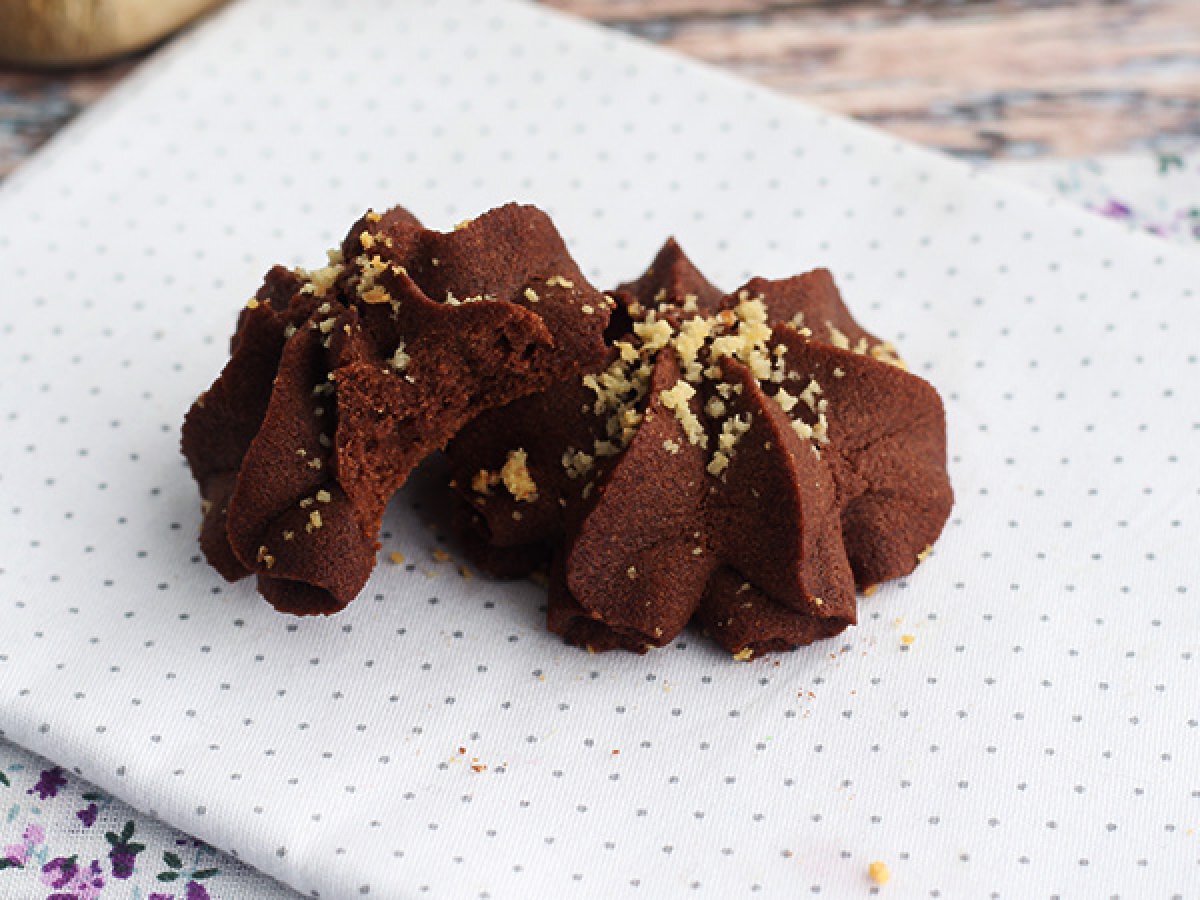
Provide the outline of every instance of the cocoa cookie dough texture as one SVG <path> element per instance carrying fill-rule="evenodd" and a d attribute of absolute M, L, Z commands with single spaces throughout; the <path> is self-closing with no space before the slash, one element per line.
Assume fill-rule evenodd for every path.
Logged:
<path fill-rule="evenodd" d="M 425 229 L 405 210 L 366 214 L 329 256 L 328 265 L 312 272 L 274 268 L 241 314 L 229 362 L 213 386 L 195 402 L 184 423 L 182 448 L 204 497 L 201 545 L 211 564 L 230 581 L 254 573 L 262 596 L 282 611 L 300 614 L 333 613 L 355 599 L 375 564 L 381 519 L 387 502 L 421 460 L 436 451 L 476 415 L 550 386 L 602 362 L 609 302 L 586 283 L 549 219 L 537 209 L 509 204 L 445 234 Z"/>
<path fill-rule="evenodd" d="M 256 573 L 260 590 L 277 608 L 294 613 L 332 613 L 354 599 L 373 567 L 383 506 L 422 458 L 444 447 L 450 459 L 461 537 L 477 566 L 502 577 L 549 569 L 551 630 L 590 650 L 645 650 L 667 644 L 693 621 L 739 659 L 832 637 L 855 621 L 856 591 L 912 572 L 942 529 L 953 500 L 945 469 L 944 411 L 935 389 L 906 370 L 895 351 L 855 323 L 826 270 L 777 281 L 754 279 L 728 295 L 712 285 L 669 240 L 644 276 L 604 296 L 588 286 L 543 213 L 508 205 L 445 235 L 425 230 L 402 209 L 359 221 L 325 269 L 304 273 L 275 268 L 241 317 L 227 369 L 187 416 L 183 447 L 205 497 L 201 543 L 210 562 L 228 579 Z"/>
<path fill-rule="evenodd" d="M 907 371 L 893 348 L 864 330 L 849 314 L 827 270 L 771 282 L 757 277 L 726 296 L 708 282 L 673 241 L 668 241 L 645 275 L 615 291 L 606 363 L 580 378 L 482 415 L 464 429 L 448 447 L 462 509 L 462 529 L 480 567 L 510 576 L 537 564 L 550 564 L 549 627 L 571 642 L 598 651 L 620 647 L 637 651 L 666 645 L 694 620 L 724 648 L 740 658 L 791 648 L 836 634 L 855 621 L 856 591 L 910 573 L 942 530 L 953 500 L 945 469 L 944 411 L 935 389 Z M 533 493 L 480 491 L 471 474 L 490 470 L 513 446 L 522 448 Z"/>

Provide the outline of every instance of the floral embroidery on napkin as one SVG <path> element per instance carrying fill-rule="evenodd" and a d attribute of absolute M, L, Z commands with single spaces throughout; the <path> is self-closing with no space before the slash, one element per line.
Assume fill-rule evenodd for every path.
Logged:
<path fill-rule="evenodd" d="M 115 897 L 144 898 L 148 900 L 214 900 L 206 885 L 221 874 L 218 852 L 202 842 L 184 837 L 159 842 L 166 845 L 147 853 L 148 845 L 139 839 L 135 820 L 120 821 L 124 812 L 111 798 L 74 779 L 58 766 L 37 770 L 15 763 L 0 772 L 0 896 L 15 887 L 17 878 L 27 890 L 45 890 L 44 900 L 102 900 Z M 64 828 L 71 806 L 76 825 Z"/>

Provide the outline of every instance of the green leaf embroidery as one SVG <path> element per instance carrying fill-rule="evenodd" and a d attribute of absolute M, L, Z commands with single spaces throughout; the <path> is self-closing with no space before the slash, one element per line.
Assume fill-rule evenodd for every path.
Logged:
<path fill-rule="evenodd" d="M 121 839 L 122 843 L 127 843 L 133 836 L 135 828 L 135 823 L 131 820 L 126 822 L 126 824 L 121 834 Z"/>
<path fill-rule="evenodd" d="M 207 868 L 193 872 L 192 877 L 193 880 L 203 880 L 217 875 L 220 871 L 216 868 Z"/>
<path fill-rule="evenodd" d="M 1183 158 L 1177 154 L 1161 153 L 1158 156 L 1159 175 L 1164 175 L 1170 172 L 1174 167 L 1181 171 L 1185 168 Z"/>
<path fill-rule="evenodd" d="M 113 831 L 109 831 L 104 834 L 106 839 L 111 845 L 116 846 L 119 842 L 119 838 Z"/>
<path fill-rule="evenodd" d="M 164 882 L 168 882 L 173 881 L 179 878 L 179 872 L 175 871 L 168 871 L 157 874 L 157 880 Z"/>
<path fill-rule="evenodd" d="M 10 868 L 24 868 L 20 864 L 6 857 L 4 858 L 0 858 L 0 871 Z"/>
<path fill-rule="evenodd" d="M 4 772 L 0 771 L 0 784 L 2 784 L 6 787 L 10 787 L 11 783 L 7 777 Z"/>
<path fill-rule="evenodd" d="M 132 842 L 126 845 L 126 850 L 130 853 L 135 854 L 135 855 L 145 850 L 145 845 L 137 842 Z"/>
<path fill-rule="evenodd" d="M 182 862 L 179 856 L 175 853 L 171 851 L 165 851 L 163 854 L 163 860 L 171 869 L 178 869 L 182 868 Z"/>
<path fill-rule="evenodd" d="M 82 794 L 83 799 L 90 802 L 95 802 L 103 799 L 103 795 L 97 792 L 93 792 L 89 791 Z"/>

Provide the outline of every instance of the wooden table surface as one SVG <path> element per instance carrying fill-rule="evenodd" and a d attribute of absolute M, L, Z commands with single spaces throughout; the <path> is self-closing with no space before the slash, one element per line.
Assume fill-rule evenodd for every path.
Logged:
<path fill-rule="evenodd" d="M 1200 149 L 1200 0 L 543 0 L 547 5 L 590 18 L 932 146 L 969 158 L 1065 157 L 1134 151 L 1184 152 Z M 130 70 L 136 59 L 74 73 L 40 73 L 0 68 L 0 177 Z"/>

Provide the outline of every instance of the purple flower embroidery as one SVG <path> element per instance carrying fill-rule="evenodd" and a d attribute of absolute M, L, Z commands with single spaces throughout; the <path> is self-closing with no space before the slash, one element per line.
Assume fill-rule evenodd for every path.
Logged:
<path fill-rule="evenodd" d="M 57 891 L 47 896 L 46 900 L 97 900 L 105 884 L 102 869 L 98 861 L 94 860 L 85 868 L 80 868 L 76 862 L 74 857 L 65 859 L 57 858 L 46 865 L 43 869 L 42 881 Z"/>
<path fill-rule="evenodd" d="M 1131 218 L 1133 214 L 1132 210 L 1129 206 L 1114 199 L 1110 198 L 1104 206 L 1097 207 L 1095 211 L 1101 215 L 1110 218 L 1122 220 L 1126 220 Z"/>
<path fill-rule="evenodd" d="M 209 893 L 203 885 L 195 881 L 189 881 L 186 887 L 186 900 L 211 900 Z"/>
<path fill-rule="evenodd" d="M 45 833 L 41 826 L 31 823 L 24 830 L 21 843 L 8 845 L 3 848 L 3 852 L 0 856 L 0 870 L 11 867 L 23 867 L 27 863 L 32 850 L 43 842 L 45 838 Z"/>
<path fill-rule="evenodd" d="M 67 779 L 63 771 L 59 766 L 40 772 L 40 777 L 33 787 L 28 790 L 28 794 L 36 794 L 40 799 L 45 800 L 57 796 L 59 790 L 67 784 Z"/>
<path fill-rule="evenodd" d="M 133 875 L 137 851 L 132 852 L 127 849 L 115 849 L 110 850 L 109 856 L 111 863 L 113 877 L 119 879 L 127 879 Z"/>
<path fill-rule="evenodd" d="M 89 828 L 93 826 L 97 818 L 98 812 L 98 806 L 94 803 L 89 803 L 87 807 L 76 812 L 76 816 L 83 824 L 85 828 Z"/>
<path fill-rule="evenodd" d="M 113 877 L 117 879 L 128 879 L 133 874 L 137 855 L 145 849 L 145 845 L 132 840 L 135 829 L 134 821 L 127 821 L 121 833 L 107 832 L 105 836 L 111 847 L 109 855 Z"/>
<path fill-rule="evenodd" d="M 59 889 L 68 885 L 75 876 L 78 870 L 77 857 L 56 857 L 42 867 L 42 879 L 43 883 L 55 889 Z"/>

